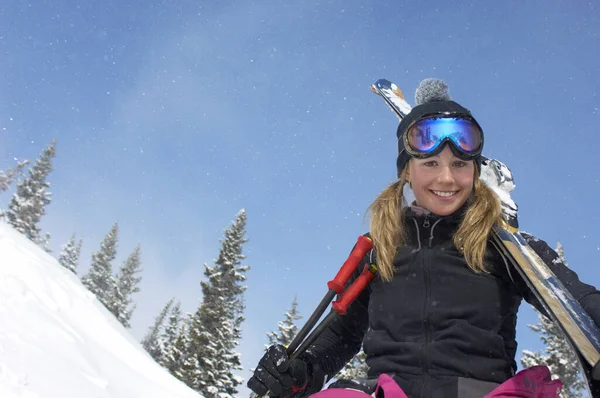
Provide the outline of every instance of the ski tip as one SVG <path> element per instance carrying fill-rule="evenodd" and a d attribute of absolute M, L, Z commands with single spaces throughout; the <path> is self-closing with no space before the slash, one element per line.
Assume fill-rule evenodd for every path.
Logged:
<path fill-rule="evenodd" d="M 391 86 L 393 83 L 390 81 L 386 79 L 378 79 L 375 83 L 375 85 L 380 86 L 378 87 L 385 86 Z"/>
<path fill-rule="evenodd" d="M 392 92 L 397 96 L 405 100 L 404 94 L 403 93 L 399 87 L 394 83 L 386 79 L 378 79 L 375 83 L 371 85 L 371 88 L 375 93 L 380 94 L 380 90 L 387 89 L 391 89 Z"/>
<path fill-rule="evenodd" d="M 381 96 L 396 115 L 400 119 L 404 118 L 412 109 L 404 97 L 402 92 L 397 85 L 386 79 L 380 79 L 371 85 L 371 88 L 373 92 Z"/>
<path fill-rule="evenodd" d="M 405 98 L 402 92 L 399 87 L 392 83 L 392 91 L 399 97 L 405 100 Z"/>

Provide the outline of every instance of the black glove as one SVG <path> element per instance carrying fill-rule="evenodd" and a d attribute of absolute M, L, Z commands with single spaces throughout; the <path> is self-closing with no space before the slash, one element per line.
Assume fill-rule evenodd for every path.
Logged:
<path fill-rule="evenodd" d="M 311 377 L 311 367 L 308 363 L 301 359 L 289 359 L 284 346 L 280 345 L 272 345 L 261 359 L 253 375 L 248 381 L 247 386 L 259 396 L 284 397 L 300 396 L 308 388 Z"/>

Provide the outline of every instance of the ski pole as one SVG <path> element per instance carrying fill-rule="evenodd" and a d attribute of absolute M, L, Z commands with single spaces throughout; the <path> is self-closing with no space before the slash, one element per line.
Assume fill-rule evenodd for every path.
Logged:
<path fill-rule="evenodd" d="M 304 352 L 318 336 L 331 322 L 336 317 L 345 314 L 348 306 L 352 303 L 364 288 L 375 276 L 376 267 L 372 264 L 367 264 L 359 276 L 344 293 L 344 288 L 350 277 L 354 272 L 362 259 L 373 246 L 372 240 L 364 236 L 360 236 L 354 248 L 334 278 L 327 283 L 329 290 L 301 329 L 286 349 L 287 356 L 292 359 Z M 340 298 L 332 303 L 334 311 L 327 315 L 307 339 L 306 337 L 320 318 L 325 310 L 336 294 L 341 294 Z M 258 398 L 256 394 L 252 393 L 249 398 Z M 265 395 L 268 396 L 269 392 Z"/>
<path fill-rule="evenodd" d="M 327 283 L 329 289 L 307 321 L 289 345 L 286 350 L 289 356 L 294 353 L 299 346 L 313 328 L 335 296 L 337 294 L 343 293 L 345 285 L 358 266 L 365 254 L 374 247 L 371 239 L 360 235 L 354 248 L 334 278 Z"/>
<path fill-rule="evenodd" d="M 323 320 L 295 351 L 287 353 L 289 354 L 291 360 L 304 352 L 329 325 L 337 317 L 345 315 L 348 307 L 374 278 L 376 273 L 376 268 L 374 264 L 367 264 L 359 276 L 349 287 L 346 291 L 344 291 L 340 298 L 332 303 L 332 307 L 334 311 L 330 312 Z"/>

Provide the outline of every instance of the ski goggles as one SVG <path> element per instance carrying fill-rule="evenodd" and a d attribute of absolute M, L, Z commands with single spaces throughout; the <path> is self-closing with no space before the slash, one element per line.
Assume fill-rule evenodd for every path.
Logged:
<path fill-rule="evenodd" d="M 464 160 L 472 160 L 481 154 L 483 146 L 483 133 L 481 128 L 477 122 L 471 117 L 463 115 L 449 114 L 441 114 L 427 115 L 410 124 L 403 136 L 405 150 L 407 151 L 410 156 L 418 158 L 425 158 L 439 154 L 443 148 L 446 142 L 451 142 L 450 146 L 454 154 L 458 157 Z"/>

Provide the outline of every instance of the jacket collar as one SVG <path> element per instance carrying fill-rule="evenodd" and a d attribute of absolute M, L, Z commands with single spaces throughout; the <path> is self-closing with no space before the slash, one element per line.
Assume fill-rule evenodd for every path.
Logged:
<path fill-rule="evenodd" d="M 431 212 L 427 209 L 416 204 L 416 201 L 406 208 L 406 216 L 418 219 L 422 219 L 427 218 L 433 222 L 434 222 L 440 219 L 445 219 L 445 221 L 452 223 L 460 224 L 466 213 L 472 201 L 470 197 L 460 208 L 453 213 L 449 215 L 445 216 L 441 216 Z"/>

